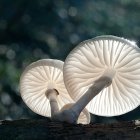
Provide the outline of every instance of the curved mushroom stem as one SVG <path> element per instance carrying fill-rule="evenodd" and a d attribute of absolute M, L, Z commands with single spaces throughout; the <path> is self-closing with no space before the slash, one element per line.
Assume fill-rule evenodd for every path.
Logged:
<path fill-rule="evenodd" d="M 76 123 L 81 112 L 86 106 L 96 95 L 100 93 L 100 91 L 104 89 L 104 88 L 109 86 L 112 82 L 112 78 L 107 76 L 102 76 L 102 77 L 95 81 L 94 83 L 86 92 L 74 105 L 73 103 L 73 106 L 67 110 L 62 111 L 60 115 L 60 112 L 59 115 L 57 117 L 61 118 L 60 117 L 60 116 L 64 119 L 61 119 L 61 121 L 65 121 L 71 123 Z"/>
<path fill-rule="evenodd" d="M 49 99 L 51 108 L 51 115 L 52 117 L 57 113 L 59 112 L 59 109 L 57 101 L 57 97 L 58 93 L 57 90 L 53 89 L 48 89 L 45 94 L 47 95 L 45 96 Z"/>
<path fill-rule="evenodd" d="M 59 94 L 57 90 L 55 89 L 48 89 L 45 94 L 48 99 L 49 99 L 51 110 L 51 119 L 57 121 L 67 122 L 72 123 L 76 123 L 79 115 L 81 114 L 78 115 L 76 120 L 73 122 L 73 118 L 71 122 L 71 118 L 75 117 L 71 115 L 74 115 L 70 113 L 72 113 L 71 110 L 67 109 L 68 110 L 63 110 L 59 111 L 59 109 L 57 101 L 57 97 Z M 84 111 L 83 109 L 83 113 L 86 113 L 84 114 L 87 115 L 87 112 L 84 112 Z M 86 116 L 87 118 L 89 121 L 89 116 Z"/>
<path fill-rule="evenodd" d="M 77 119 L 82 110 L 83 110 L 90 101 L 106 87 L 107 87 L 112 83 L 112 79 L 111 79 L 108 77 L 102 77 L 100 78 L 94 82 L 94 83 L 86 92 L 71 108 L 70 109 L 73 113 L 75 117 L 72 119 Z"/>
<path fill-rule="evenodd" d="M 80 99 L 74 104 L 73 105 L 69 110 L 67 110 L 69 118 L 71 119 L 69 120 L 67 121 L 69 122 L 75 123 L 77 121 L 78 117 L 81 112 L 92 99 L 98 94 L 106 87 L 110 86 L 110 85 L 112 82 L 112 80 L 115 75 L 116 71 L 112 69 L 109 69 L 105 70 L 103 75 L 93 83 L 93 84 Z"/>

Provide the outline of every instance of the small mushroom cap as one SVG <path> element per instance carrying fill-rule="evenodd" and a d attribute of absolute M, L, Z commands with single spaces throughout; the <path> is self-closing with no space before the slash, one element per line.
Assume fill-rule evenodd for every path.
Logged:
<path fill-rule="evenodd" d="M 125 39 L 113 36 L 100 36 L 95 38 L 87 40 L 81 43 L 75 48 L 71 51 L 66 60 L 64 64 L 64 81 L 67 89 L 73 99 L 77 101 L 88 89 L 93 83 L 95 81 L 103 75 L 105 74 L 108 76 L 113 77 L 112 84 L 108 87 L 102 90 L 101 93 L 94 97 L 86 107 L 88 111 L 94 114 L 102 116 L 115 116 L 123 114 L 128 112 L 134 109 L 139 106 L 140 102 L 140 49 L 135 45 L 129 41 Z"/>
<path fill-rule="evenodd" d="M 80 114 L 77 121 L 78 124 L 89 124 L 91 119 L 90 116 L 90 114 L 86 108 L 84 108 L 82 112 Z M 68 109 L 75 103 L 70 103 L 65 105 L 64 105 L 61 110 L 62 111 L 66 109 Z"/>
<path fill-rule="evenodd" d="M 66 103 L 70 103 L 73 102 L 73 101 L 67 92 L 63 80 L 63 64 L 65 63 L 59 60 L 46 59 L 42 59 L 29 65 L 24 71 L 20 79 L 20 90 L 21 96 L 23 100 L 30 109 L 36 113 L 43 116 L 47 116 L 50 117 L 51 115 L 51 110 L 49 101 L 45 94 L 46 90 L 52 88 L 56 89 L 59 93 L 57 100 L 59 108 L 62 108 Z"/>

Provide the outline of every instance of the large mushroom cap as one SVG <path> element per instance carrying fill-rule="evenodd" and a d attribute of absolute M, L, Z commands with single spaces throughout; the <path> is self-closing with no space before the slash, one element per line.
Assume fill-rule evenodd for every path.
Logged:
<path fill-rule="evenodd" d="M 91 120 L 90 115 L 90 114 L 86 108 L 84 108 L 80 114 L 77 121 L 78 124 L 89 124 L 90 122 L 90 118 Z M 66 109 L 68 109 L 75 103 L 70 103 L 65 105 L 61 108 L 61 112 L 62 111 Z"/>
<path fill-rule="evenodd" d="M 24 101 L 29 108 L 36 113 L 41 115 L 44 116 L 51 116 L 51 112 L 50 105 L 49 101 L 45 95 L 45 93 L 48 88 L 52 88 L 56 89 L 59 93 L 58 97 L 57 99 L 59 108 L 61 108 L 67 103 L 73 102 L 66 90 L 63 80 L 63 62 L 59 60 L 45 59 L 44 59 L 33 63 L 26 68 L 23 73 L 20 80 L 20 90 L 21 96 Z"/>
<path fill-rule="evenodd" d="M 109 76 L 113 77 L 112 84 L 108 87 L 102 90 L 98 95 L 94 97 L 86 107 L 91 113 L 103 116 L 114 116 L 123 114 L 128 112 L 136 108 L 140 103 L 140 49 L 135 45 L 129 41 L 125 39 L 113 36 L 100 36 L 95 38 L 85 41 L 81 43 L 70 53 L 66 59 L 64 66 L 64 79 L 66 87 L 70 94 L 73 99 L 77 101 L 87 90 L 93 83 L 96 80 L 106 73 Z"/>

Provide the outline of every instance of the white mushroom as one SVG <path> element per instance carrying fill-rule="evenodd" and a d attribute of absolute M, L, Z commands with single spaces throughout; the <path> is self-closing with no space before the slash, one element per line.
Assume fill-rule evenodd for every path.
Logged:
<path fill-rule="evenodd" d="M 80 114 L 77 121 L 78 124 L 89 124 L 91 119 L 90 116 L 90 114 L 86 108 L 84 108 Z M 60 112 L 61 111 L 62 113 L 62 111 L 70 109 L 70 106 L 71 108 L 74 103 L 70 103 L 65 105 L 61 108 Z"/>
<path fill-rule="evenodd" d="M 51 115 L 54 116 L 64 105 L 68 103 L 72 103 L 73 101 L 67 92 L 63 80 L 63 62 L 59 60 L 45 59 L 44 59 L 33 63 L 26 68 L 23 73 L 20 80 L 20 90 L 21 96 L 24 101 L 30 109 L 38 114 L 43 115 L 41 116 L 46 116 L 50 117 Z M 47 95 L 47 99 L 46 97 Z"/>
<path fill-rule="evenodd" d="M 81 43 L 68 55 L 64 64 L 64 81 L 67 89 L 71 97 L 77 102 L 70 108 L 73 120 L 77 119 L 78 114 L 86 107 L 91 113 L 103 116 L 114 116 L 123 114 L 128 112 L 134 109 L 139 106 L 140 102 L 140 92 L 139 94 L 140 88 L 140 49 L 135 45 L 129 41 L 125 39 L 113 36 L 100 36 L 93 39 L 88 40 Z"/>
<path fill-rule="evenodd" d="M 73 103 L 73 101 L 67 92 L 63 80 L 63 62 L 59 60 L 45 59 L 44 59 L 33 63 L 28 66 L 24 71 L 21 77 L 20 82 L 20 91 L 22 99 L 31 110 L 40 115 L 50 117 L 55 120 L 64 121 L 71 122 L 69 121 L 68 121 L 70 116 L 65 115 L 68 111 L 68 107 L 70 108 L 71 104 L 69 107 L 68 103 Z M 89 113 L 85 110 L 83 110 L 79 119 L 80 119 L 81 124 L 83 120 L 85 124 L 86 124 L 90 122 L 90 118 Z M 63 108 L 60 112 L 59 110 L 63 107 Z M 68 105 L 64 107 L 65 103 L 66 104 Z M 73 122 L 76 123 L 76 122 L 77 121 Z"/>

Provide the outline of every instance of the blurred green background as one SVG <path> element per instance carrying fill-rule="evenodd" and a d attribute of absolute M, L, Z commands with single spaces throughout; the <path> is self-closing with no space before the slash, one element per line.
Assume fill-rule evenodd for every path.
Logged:
<path fill-rule="evenodd" d="M 20 96 L 19 91 L 19 79 L 21 74 L 25 67 L 34 61 L 44 58 L 48 58 L 64 60 L 70 51 L 79 43 L 84 40 L 100 35 L 108 35 L 106 34 L 114 35 L 130 39 L 136 41 L 137 45 L 140 46 L 140 0 L 86 0 L 18 0 L 0 0 L 0 119 L 10 119 L 33 118 L 40 118 L 41 116 L 37 115 L 30 110 L 23 102 Z M 140 107 L 131 112 L 121 116 L 108 118 L 106 117 L 100 117 L 92 114 L 92 122 L 102 122 L 109 123 L 113 121 L 131 120 L 140 118 Z"/>

